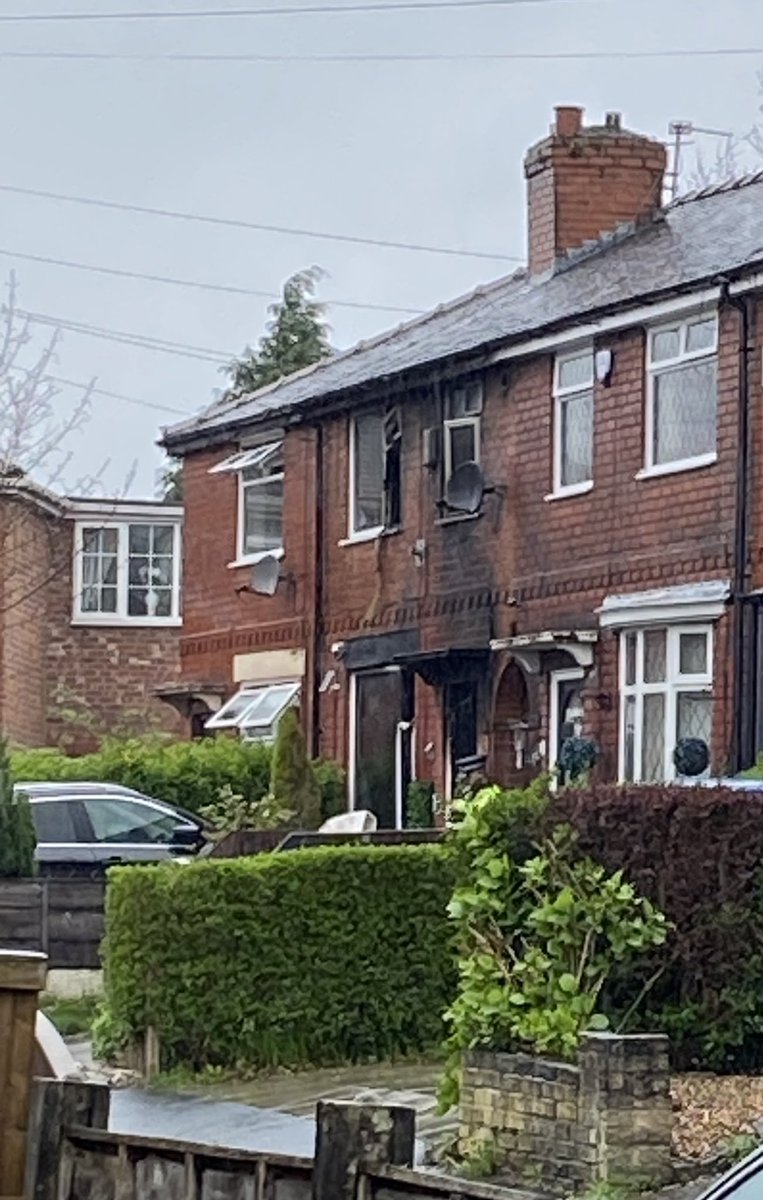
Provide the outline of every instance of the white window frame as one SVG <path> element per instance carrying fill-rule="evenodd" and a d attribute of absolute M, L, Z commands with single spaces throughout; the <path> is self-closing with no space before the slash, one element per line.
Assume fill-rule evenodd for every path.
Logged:
<path fill-rule="evenodd" d="M 235 453 L 209 469 L 209 474 L 232 473 L 237 474 L 237 503 L 235 559 L 227 565 L 231 567 L 254 565 L 266 557 L 273 556 L 280 559 L 284 554 L 283 537 L 279 544 L 250 553 L 245 552 L 245 494 L 247 489 L 285 479 L 285 471 L 282 469 L 259 479 L 245 481 L 243 475 L 245 469 L 268 463 L 267 459 L 279 451 L 283 453 L 284 441 L 282 437 L 275 438 L 271 437 L 270 441 Z"/>
<path fill-rule="evenodd" d="M 452 474 L 452 458 L 451 431 L 459 428 L 470 427 L 474 429 L 474 444 L 475 452 L 473 461 L 479 465 L 481 458 L 481 423 L 485 400 L 484 389 L 484 381 L 479 379 L 453 381 L 444 386 L 445 395 L 443 399 L 445 403 L 443 425 L 443 486 L 446 486 Z M 480 406 L 478 412 L 458 417 L 452 417 L 448 416 L 452 392 L 459 386 L 467 387 L 469 384 L 480 385 Z"/>
<path fill-rule="evenodd" d="M 701 454 L 656 464 L 654 457 L 655 410 L 655 380 L 660 374 L 693 363 L 718 357 L 718 316 L 717 309 L 706 311 L 696 311 L 678 320 L 664 322 L 647 328 L 646 370 L 645 455 L 643 469 L 637 473 L 637 478 L 676 473 L 709 465 L 717 461 L 717 429 L 716 428 L 716 449 Z M 686 351 L 687 332 L 690 326 L 711 319 L 715 320 L 715 338 L 712 346 L 695 351 Z M 654 340 L 659 334 L 675 329 L 679 332 L 679 354 L 673 358 L 652 362 L 652 356 Z"/>
<path fill-rule="evenodd" d="M 285 711 L 296 702 L 301 688 L 301 681 L 285 680 L 271 681 L 267 683 L 251 683 L 243 685 L 205 722 L 205 730 L 229 730 L 238 729 L 242 740 L 256 740 L 269 741 L 273 738 L 247 738 L 245 730 L 254 728 L 273 729 L 273 737 L 278 722 Z M 266 722 L 246 722 L 247 714 L 275 689 L 282 689 L 286 687 L 290 689 L 273 717 Z M 251 704 L 242 710 L 238 716 L 231 718 L 229 710 L 234 703 L 247 694 L 251 694 Z"/>
<path fill-rule="evenodd" d="M 180 607 L 181 549 L 181 525 L 177 522 L 146 514 L 119 521 L 81 518 L 76 521 L 74 532 L 74 558 L 73 571 L 74 587 L 72 625 L 110 626 L 179 626 L 182 621 Z M 162 616 L 128 614 L 128 599 L 129 530 L 132 525 L 162 526 L 173 530 L 172 551 L 172 575 L 171 616 Z M 84 550 L 84 530 L 116 529 L 118 533 L 117 558 L 117 607 L 114 613 L 89 612 L 82 609 Z"/>
<path fill-rule="evenodd" d="M 356 480 L 357 420 L 372 411 L 379 412 L 382 418 L 382 426 L 380 432 L 380 453 L 383 465 L 385 450 L 383 424 L 383 409 L 374 409 L 351 415 L 349 419 L 349 448 L 350 452 L 349 479 L 349 500 L 348 511 L 349 515 L 347 543 L 374 540 L 384 531 L 384 523 L 374 526 L 360 529 L 356 528 L 356 497 L 355 486 Z M 383 508 L 383 488 L 382 490 L 382 510 Z"/>
<path fill-rule="evenodd" d="M 561 748 L 558 743 L 559 711 L 559 685 L 568 682 L 582 682 L 585 677 L 584 669 L 577 667 L 553 670 L 549 673 L 548 740 L 548 767 L 552 772 L 557 765 L 559 753 Z M 552 790 L 556 790 L 557 784 L 556 778 L 552 778 L 551 784 Z"/>
<path fill-rule="evenodd" d="M 672 757 L 675 743 L 671 743 L 670 731 L 675 731 L 677 723 L 677 697 L 683 693 L 705 692 L 713 697 L 714 626 L 710 623 L 655 624 L 631 626 L 622 629 L 619 636 L 619 688 L 618 777 L 620 782 L 625 782 L 625 717 L 628 697 L 635 697 L 634 745 L 633 750 L 633 780 L 627 782 L 641 783 L 642 776 L 643 697 L 650 694 L 664 694 L 665 708 L 663 734 L 663 782 L 671 782 L 677 775 Z M 644 633 L 664 630 L 666 635 L 666 655 L 665 680 L 648 684 L 643 681 L 644 653 Z M 707 646 L 707 670 L 701 673 L 680 674 L 680 637 L 686 634 L 705 634 Z M 626 684 L 627 637 L 636 635 L 635 680 L 633 684 Z"/>
<path fill-rule="evenodd" d="M 592 396 L 592 404 L 595 403 L 595 380 L 594 349 L 592 343 L 586 343 L 556 356 L 554 366 L 553 393 L 553 454 L 552 491 L 549 498 L 559 498 L 581 494 L 590 491 L 593 487 L 593 467 L 589 479 L 572 484 L 563 484 L 562 476 L 563 447 L 562 443 L 563 409 L 567 402 L 589 392 Z M 591 375 L 588 382 L 571 386 L 560 386 L 561 370 L 565 363 L 586 357 L 590 358 Z M 591 440 L 592 458 L 593 463 L 593 449 L 594 431 L 592 422 Z"/>

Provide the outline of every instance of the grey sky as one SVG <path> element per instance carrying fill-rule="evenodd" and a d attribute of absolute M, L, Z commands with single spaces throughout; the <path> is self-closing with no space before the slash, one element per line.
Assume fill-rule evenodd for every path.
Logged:
<path fill-rule="evenodd" d="M 523 151 L 547 130 L 554 103 L 580 103 L 596 121 L 607 110 L 621 110 L 627 127 L 664 137 L 671 118 L 742 132 L 759 116 L 756 72 L 763 64 L 760 58 L 694 58 L 620 61 L 254 64 L 13 59 L 0 60 L 4 183 L 284 225 L 518 255 L 524 253 Z M 763 6 L 756 0 L 555 0 L 505 8 L 178 21 L 0 24 L 0 51 L 180 52 L 289 54 L 562 51 L 763 46 Z M 331 243 L 88 208 L 0 192 L 0 249 L 276 292 L 285 276 L 310 263 L 326 268 L 323 297 L 425 309 L 509 269 L 505 263 Z M 16 269 L 23 309 L 234 353 L 261 334 L 267 301 L 82 273 L 0 256 L 0 277 Z M 99 387 L 190 413 L 207 403 L 222 380 L 215 365 L 68 333 L 64 334 L 56 372 L 73 381 L 97 376 Z M 133 458 L 140 460 L 132 492 L 151 495 L 161 455 L 153 446 L 159 427 L 174 416 L 96 396 L 91 421 L 72 441 L 71 481 L 110 458 L 105 488 L 118 489 Z M 0 0 L 0 15 L 16 12 L 235 7 L 232 0 Z M 330 307 L 334 344 L 343 347 L 397 322 L 392 314 Z M 68 389 L 58 402 L 65 408 L 76 394 Z"/>

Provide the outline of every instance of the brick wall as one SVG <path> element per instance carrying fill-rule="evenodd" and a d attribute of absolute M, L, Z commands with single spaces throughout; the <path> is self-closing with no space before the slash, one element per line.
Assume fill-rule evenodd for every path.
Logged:
<path fill-rule="evenodd" d="M 348 416 L 329 416 L 323 422 L 323 623 L 316 666 L 319 677 L 334 669 L 337 683 L 320 698 L 319 743 L 322 754 L 347 761 L 349 676 L 331 650 L 334 643 L 395 629 L 419 628 L 422 649 L 486 645 L 491 638 L 550 629 L 598 628 L 597 609 L 606 595 L 692 581 L 730 578 L 733 572 L 737 443 L 739 316 L 727 305 L 720 315 L 718 462 L 702 468 L 653 478 L 637 478 L 644 462 L 645 332 L 638 326 L 598 338 L 595 347 L 613 350 L 614 368 L 609 386 L 597 384 L 595 394 L 594 487 L 586 494 L 548 501 L 552 486 L 553 359 L 548 353 L 494 367 L 487 374 L 482 429 L 482 465 L 488 483 L 495 486 L 478 518 L 445 523 L 438 519 L 439 476 L 422 464 L 422 432 L 438 422 L 433 396 L 417 391 L 402 395 L 402 529 L 375 541 L 344 544 L 348 531 Z M 184 677 L 232 684 L 232 655 L 281 645 L 306 648 L 308 661 L 305 695 L 308 724 L 314 677 L 316 538 L 316 432 L 301 426 L 286 433 L 284 579 L 273 598 L 235 592 L 248 579 L 247 569 L 230 568 L 235 543 L 236 483 L 232 476 L 207 474 L 235 445 L 191 455 L 186 460 L 185 614 L 182 647 Z M 617 636 L 605 630 L 600 632 L 595 665 L 586 687 L 586 728 L 603 747 L 602 773 L 611 778 L 617 768 Z M 416 686 L 417 770 L 443 787 L 445 735 L 441 693 L 418 680 Z M 715 649 L 714 765 L 719 770 L 727 759 L 731 716 L 730 617 L 718 622 Z M 493 654 L 486 676 L 480 723 L 481 747 L 493 751 L 498 738 L 503 764 L 514 762 L 508 722 L 492 707 L 510 656 Z M 531 747 L 544 735 L 549 688 L 545 676 L 527 679 Z M 762 501 L 753 487 L 754 579 L 763 584 Z M 751 389 L 753 412 L 760 403 L 760 318 L 753 325 Z M 754 461 L 763 461 L 763 429 L 755 425 Z"/>
<path fill-rule="evenodd" d="M 78 753 L 93 749 L 104 732 L 168 732 L 181 736 L 187 731 L 185 721 L 172 709 L 152 696 L 152 688 L 179 678 L 179 629 L 166 627 L 101 627 L 72 625 L 73 522 L 49 512 L 29 500 L 0 498 L 0 540 L 2 551 L 0 583 L 0 724 L 13 743 L 30 746 L 59 745 Z"/>
<path fill-rule="evenodd" d="M 529 1176 L 557 1189 L 561 1183 L 575 1188 L 609 1180 L 643 1185 L 665 1183 L 671 1178 L 671 1142 L 673 1118 L 669 1087 L 668 1042 L 664 1035 L 630 1035 L 585 1034 L 575 1065 L 517 1054 L 470 1051 L 465 1060 L 461 1088 L 459 1141 L 461 1152 L 469 1156 L 481 1144 L 492 1146 L 497 1164 L 526 1184 Z"/>

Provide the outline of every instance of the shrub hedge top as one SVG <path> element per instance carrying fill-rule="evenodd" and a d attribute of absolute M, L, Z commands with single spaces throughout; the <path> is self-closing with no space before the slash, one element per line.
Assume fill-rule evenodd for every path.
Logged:
<path fill-rule="evenodd" d="M 140 1034 L 150 1024 L 160 1032 L 163 1066 L 325 1064 L 419 1052 L 439 1044 L 443 1034 L 442 1015 L 453 992 L 454 968 L 445 911 L 454 881 L 448 858 L 441 846 L 378 847 L 321 848 L 235 860 L 207 860 L 185 866 L 127 867 L 111 871 L 107 902 L 106 973 L 107 1013 L 100 1032 L 117 1041 Z"/>

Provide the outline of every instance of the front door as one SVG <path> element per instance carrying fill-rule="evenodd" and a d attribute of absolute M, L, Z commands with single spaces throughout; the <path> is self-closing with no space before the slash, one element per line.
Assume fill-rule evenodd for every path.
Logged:
<path fill-rule="evenodd" d="M 549 767 L 553 769 L 557 764 L 560 750 L 565 740 L 571 737 L 579 737 L 582 733 L 583 714 L 582 693 L 584 672 L 578 667 L 550 672 L 549 718 Z"/>
<path fill-rule="evenodd" d="M 352 809 L 368 809 L 376 815 L 379 828 L 399 828 L 402 824 L 405 797 L 412 776 L 413 704 L 413 687 L 406 674 L 397 668 L 378 669 L 352 675 L 351 752 L 350 796 Z"/>

